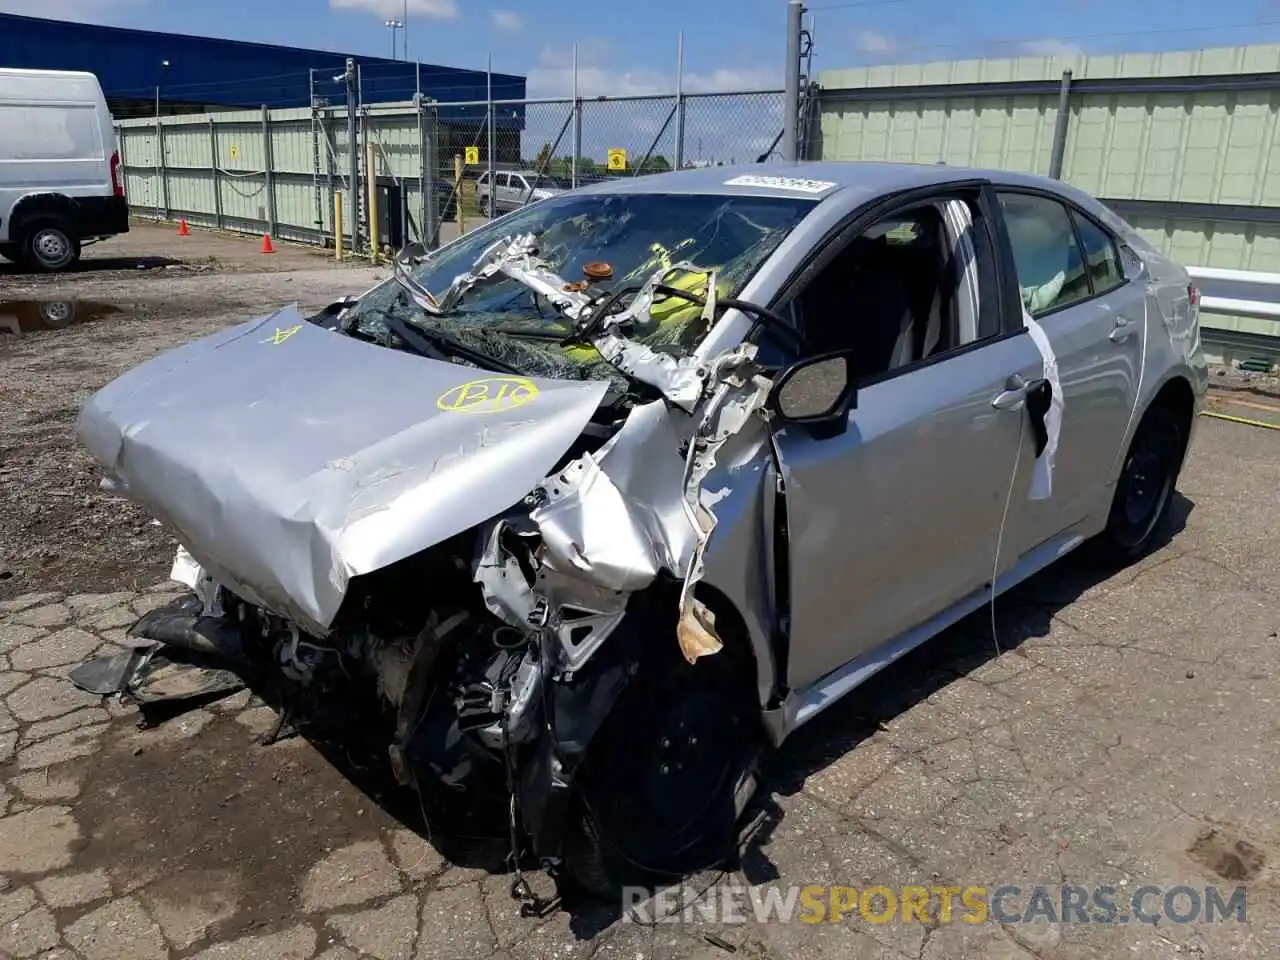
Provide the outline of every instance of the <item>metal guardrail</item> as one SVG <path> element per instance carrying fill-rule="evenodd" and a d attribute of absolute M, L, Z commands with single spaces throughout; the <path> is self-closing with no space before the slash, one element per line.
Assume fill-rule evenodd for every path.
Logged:
<path fill-rule="evenodd" d="M 1280 320 L 1280 273 L 1271 273 L 1232 269 L 1196 266 L 1188 268 L 1188 272 L 1194 280 L 1217 281 L 1230 284 L 1244 284 L 1275 289 L 1276 300 L 1218 296 L 1203 294 L 1200 300 L 1201 311 L 1235 317 L 1271 320 Z M 1275 339 L 1280 348 L 1280 337 L 1262 339 Z"/>
<path fill-rule="evenodd" d="M 1236 269 L 1193 266 L 1186 269 L 1200 289 L 1201 333 L 1202 342 L 1220 351 L 1222 362 L 1259 372 L 1271 371 L 1280 360 L 1280 274 Z M 1228 325 L 1233 320 L 1253 321 L 1253 329 L 1238 329 Z"/>

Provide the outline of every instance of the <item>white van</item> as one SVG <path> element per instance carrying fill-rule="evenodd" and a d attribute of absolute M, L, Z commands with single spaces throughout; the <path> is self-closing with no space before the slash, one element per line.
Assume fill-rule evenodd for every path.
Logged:
<path fill-rule="evenodd" d="M 0 68 L 0 255 L 38 271 L 67 270 L 79 260 L 82 244 L 129 231 L 128 210 L 114 129 L 101 86 L 92 73 Z"/>

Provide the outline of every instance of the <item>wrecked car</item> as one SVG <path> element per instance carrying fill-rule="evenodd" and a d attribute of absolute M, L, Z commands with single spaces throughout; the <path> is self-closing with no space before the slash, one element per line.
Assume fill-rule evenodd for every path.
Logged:
<path fill-rule="evenodd" d="M 150 652 L 198 647 L 234 673 L 250 661 L 323 698 L 373 689 L 390 719 L 386 760 L 400 782 L 460 807 L 498 810 L 517 862 L 532 860 L 596 892 L 683 874 L 722 859 L 753 788 L 758 757 L 892 661 L 1081 544 L 1124 563 L 1157 544 L 1206 388 L 1195 291 L 1185 273 L 1096 200 L 1062 183 L 1019 174 L 922 165 L 809 163 L 698 170 L 616 181 L 550 198 L 492 222 L 434 252 L 407 248 L 388 281 L 306 319 L 293 307 L 188 344 L 129 371 L 86 403 L 77 429 L 115 490 L 144 504 L 182 543 L 173 574 L 193 592 L 134 630 L 151 643 L 96 678 L 97 690 L 141 691 Z"/>

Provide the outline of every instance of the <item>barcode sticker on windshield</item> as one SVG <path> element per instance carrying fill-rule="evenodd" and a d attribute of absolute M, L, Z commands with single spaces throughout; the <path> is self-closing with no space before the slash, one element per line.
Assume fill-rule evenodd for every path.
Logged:
<path fill-rule="evenodd" d="M 826 192 L 836 187 L 837 183 L 831 182 L 807 179 L 776 176 L 756 175 L 741 175 L 725 182 L 725 186 L 765 187 L 807 193 L 818 194 Z"/>

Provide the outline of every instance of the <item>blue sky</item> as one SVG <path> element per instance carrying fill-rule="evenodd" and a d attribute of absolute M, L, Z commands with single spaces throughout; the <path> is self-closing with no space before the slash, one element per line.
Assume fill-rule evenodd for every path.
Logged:
<path fill-rule="evenodd" d="M 424 62 L 482 68 L 490 52 L 496 70 L 528 75 L 530 96 L 560 95 L 568 91 L 570 49 L 579 41 L 582 90 L 585 94 L 670 92 L 674 85 L 677 32 L 685 31 L 687 88 L 695 91 L 780 85 L 785 0 L 647 0 L 616 4 L 595 0 L 409 0 L 410 54 Z M 1051 6 L 1013 0 L 812 0 L 818 69 L 876 63 L 1068 52 L 1176 49 L 1280 41 L 1280 3 L 1275 0 L 1220 0 L 1216 4 L 1161 0 L 1060 0 Z M 0 0 L 0 11 L 388 56 L 392 40 L 382 20 L 403 14 L 403 0 Z"/>

